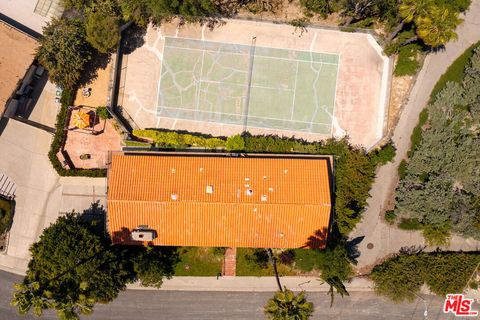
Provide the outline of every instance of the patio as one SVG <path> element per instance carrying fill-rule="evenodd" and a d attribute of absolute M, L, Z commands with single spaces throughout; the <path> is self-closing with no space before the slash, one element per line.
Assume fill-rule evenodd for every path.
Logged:
<path fill-rule="evenodd" d="M 71 111 L 64 151 L 67 153 L 75 168 L 82 168 L 86 169 L 97 168 L 106 168 L 109 151 L 118 151 L 122 148 L 121 144 L 122 140 L 120 135 L 115 128 L 113 119 L 104 120 L 95 116 L 95 108 L 81 107 L 74 107 Z M 76 116 L 80 111 L 89 116 L 88 126 L 84 128 L 79 127 L 75 120 Z"/>

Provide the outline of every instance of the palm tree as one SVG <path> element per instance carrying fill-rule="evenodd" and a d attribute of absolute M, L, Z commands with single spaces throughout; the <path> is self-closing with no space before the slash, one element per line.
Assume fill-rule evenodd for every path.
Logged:
<path fill-rule="evenodd" d="M 310 317 L 314 310 L 314 307 L 312 303 L 307 301 L 305 297 L 305 292 L 303 291 L 296 295 L 290 290 L 285 287 L 283 291 L 277 291 L 272 299 L 268 300 L 264 308 L 264 312 L 267 317 L 272 320 L 306 320 Z"/>
<path fill-rule="evenodd" d="M 420 39 L 427 45 L 434 47 L 445 45 L 449 41 L 458 37 L 455 31 L 456 27 L 463 21 L 458 17 L 457 13 L 451 11 L 446 8 L 433 7 L 429 12 L 428 16 L 419 17 L 416 22 L 417 26 L 417 33 Z"/>
<path fill-rule="evenodd" d="M 390 42 L 404 27 L 405 23 L 409 23 L 416 20 L 417 18 L 428 15 L 428 11 L 433 4 L 433 0 L 403 0 L 400 4 L 398 10 L 399 14 L 402 19 L 395 29 L 390 34 L 387 38 L 387 42 Z"/>

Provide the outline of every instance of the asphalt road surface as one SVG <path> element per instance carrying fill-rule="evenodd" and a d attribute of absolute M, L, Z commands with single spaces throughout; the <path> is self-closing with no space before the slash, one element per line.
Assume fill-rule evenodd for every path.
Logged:
<path fill-rule="evenodd" d="M 272 293 L 220 292 L 196 292 L 174 291 L 130 290 L 121 293 L 117 299 L 109 304 L 96 306 L 92 315 L 83 317 L 87 319 L 149 320 L 158 319 L 189 319 L 202 320 L 231 319 L 265 319 L 262 313 L 264 302 L 271 297 Z M 431 296 L 424 296 L 425 302 L 419 298 L 413 303 L 395 304 L 377 296 L 372 292 L 352 292 L 349 298 L 336 297 L 332 308 L 330 308 L 330 297 L 324 293 L 310 293 L 307 298 L 315 304 L 315 313 L 313 319 L 350 319 L 354 320 L 395 319 L 454 319 L 453 315 L 449 318 L 442 313 L 443 298 Z M 19 276 L 0 271 L 0 320 L 29 319 L 39 319 L 32 316 L 20 316 L 10 304 L 13 289 L 12 284 L 21 280 Z M 55 314 L 47 311 L 42 318 L 47 319 L 56 319 Z M 424 317 L 425 305 L 428 310 L 428 317 Z"/>

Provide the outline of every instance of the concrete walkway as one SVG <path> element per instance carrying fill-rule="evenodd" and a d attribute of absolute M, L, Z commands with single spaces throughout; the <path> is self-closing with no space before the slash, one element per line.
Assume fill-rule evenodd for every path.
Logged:
<path fill-rule="evenodd" d="M 397 149 L 396 157 L 393 162 L 382 167 L 378 170 L 375 181 L 370 192 L 371 196 L 368 200 L 368 208 L 364 214 L 362 221 L 351 234 L 350 238 L 365 237 L 359 245 L 361 255 L 358 260 L 360 269 L 368 270 L 370 266 L 381 260 L 387 255 L 397 252 L 401 247 L 416 245 L 424 245 L 424 240 L 420 232 L 406 232 L 390 226 L 384 222 L 382 215 L 392 199 L 394 190 L 398 180 L 397 169 L 402 159 L 404 159 L 410 146 L 410 136 L 418 120 L 419 114 L 423 108 L 427 105 L 431 91 L 440 77 L 457 57 L 461 55 L 468 47 L 480 40 L 480 0 L 473 0 L 469 10 L 464 18 L 464 23 L 457 29 L 458 40 L 447 44 L 445 50 L 437 53 L 428 55 L 411 93 L 409 100 L 402 113 L 392 139 Z M 450 250 L 480 250 L 480 242 L 471 239 L 467 240 L 459 237 L 452 237 Z M 374 244 L 372 249 L 366 248 L 369 243 Z"/>
<path fill-rule="evenodd" d="M 222 277 L 175 277 L 164 280 L 162 287 L 159 289 L 148 287 L 143 287 L 138 284 L 129 285 L 127 289 L 146 290 L 159 290 L 168 291 L 172 290 L 193 291 L 216 291 L 245 292 L 273 292 L 278 290 L 275 277 L 232 277 L 224 276 Z M 330 289 L 329 285 L 324 284 L 318 277 L 302 277 L 289 276 L 280 278 L 282 286 L 285 286 L 289 289 L 294 291 L 321 292 L 326 292 Z M 370 280 L 363 278 L 356 278 L 346 285 L 348 291 L 372 291 L 373 285 Z"/>

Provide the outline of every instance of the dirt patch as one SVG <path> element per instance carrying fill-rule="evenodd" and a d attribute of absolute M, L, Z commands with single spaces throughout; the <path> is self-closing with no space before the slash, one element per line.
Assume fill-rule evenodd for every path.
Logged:
<path fill-rule="evenodd" d="M 0 92 L 0 114 L 2 114 L 4 110 L 6 102 L 14 91 L 18 83 L 24 76 L 28 68 L 32 64 L 36 49 L 39 43 L 32 38 L 1 22 L 0 23 Z"/>
<path fill-rule="evenodd" d="M 411 89 L 413 85 L 415 78 L 412 76 L 402 76 L 400 77 L 393 77 L 392 80 L 391 92 L 389 109 L 388 116 L 388 129 L 390 134 L 392 133 L 399 119 L 403 107 L 407 101 L 408 96 Z"/>
<path fill-rule="evenodd" d="M 283 22 L 287 23 L 299 19 L 308 19 L 309 23 L 314 24 L 328 26 L 338 26 L 342 20 L 338 13 L 334 13 L 324 18 L 318 15 L 314 15 L 313 17 L 306 18 L 305 13 L 305 9 L 303 8 L 298 0 L 279 0 L 275 1 L 275 5 L 273 12 L 268 10 L 257 12 L 244 8 L 239 11 L 237 17 L 241 19 L 263 20 L 268 21 Z"/>
<path fill-rule="evenodd" d="M 75 102 L 75 106 L 88 106 L 93 107 L 104 106 L 109 103 L 110 95 L 111 83 L 110 83 L 112 67 L 112 61 L 107 66 L 103 68 L 99 68 L 97 71 L 96 78 L 86 85 L 78 90 L 76 95 Z M 89 94 L 84 95 L 83 90 L 84 88 L 88 89 Z"/>

